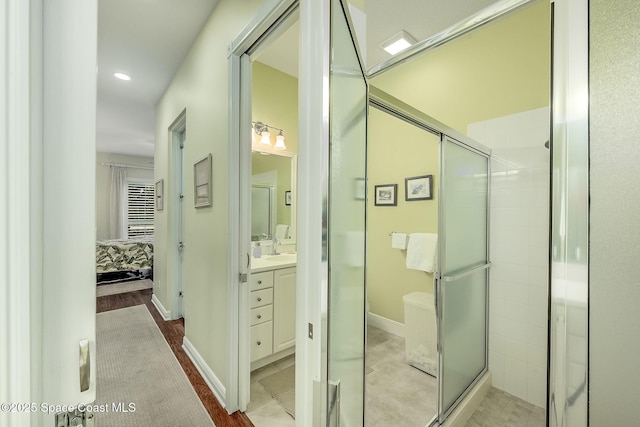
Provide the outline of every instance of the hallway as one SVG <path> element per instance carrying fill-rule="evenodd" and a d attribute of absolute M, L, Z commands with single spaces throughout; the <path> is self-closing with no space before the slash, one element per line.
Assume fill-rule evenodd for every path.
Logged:
<path fill-rule="evenodd" d="M 139 305 L 145 305 L 149 311 L 188 378 L 211 418 L 217 427 L 253 427 L 253 425 L 245 414 L 238 412 L 231 415 L 221 406 L 195 367 L 182 348 L 182 341 L 184 334 L 184 320 L 164 321 L 151 301 L 152 289 L 105 296 L 97 298 L 97 313 L 109 311 Z"/>

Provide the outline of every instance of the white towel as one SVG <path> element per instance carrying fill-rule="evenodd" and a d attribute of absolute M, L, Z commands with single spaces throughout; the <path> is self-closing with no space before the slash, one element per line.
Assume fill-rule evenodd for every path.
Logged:
<path fill-rule="evenodd" d="M 279 224 L 276 226 L 275 237 L 276 239 L 281 240 L 287 238 L 288 228 L 289 230 L 289 225 Z"/>
<path fill-rule="evenodd" d="M 391 241 L 392 248 L 397 249 L 406 250 L 407 248 L 407 234 L 405 233 L 397 233 L 393 232 L 391 236 L 392 238 L 392 243 Z"/>
<path fill-rule="evenodd" d="M 432 273 L 435 271 L 436 264 L 437 244 L 437 234 L 431 233 L 413 233 L 409 235 L 407 251 L 406 266 L 409 269 L 414 269 Z"/>

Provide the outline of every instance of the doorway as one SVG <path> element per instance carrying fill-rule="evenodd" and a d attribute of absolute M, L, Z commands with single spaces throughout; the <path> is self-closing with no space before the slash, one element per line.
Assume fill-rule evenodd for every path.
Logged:
<path fill-rule="evenodd" d="M 410 235 L 432 239 L 438 235 L 440 166 L 440 136 L 395 116 L 371 104 L 369 110 L 367 168 L 370 191 L 367 203 L 367 260 L 366 280 L 368 305 L 365 386 L 365 425 L 425 426 L 437 415 L 438 393 L 438 364 L 436 319 L 433 300 L 435 263 L 428 266 L 413 265 L 407 266 L 407 260 L 415 253 L 406 251 Z M 375 199 L 376 190 L 390 184 L 395 188 L 395 197 L 389 205 Z M 406 177 L 413 186 L 417 194 L 406 193 Z M 430 249 L 436 250 L 437 240 L 433 240 Z M 422 191 L 421 183 L 429 183 Z"/>
<path fill-rule="evenodd" d="M 169 128 L 171 152 L 170 165 L 171 175 L 171 190 L 169 194 L 175 195 L 169 202 L 171 206 L 171 211 L 175 213 L 170 227 L 171 239 L 175 244 L 170 251 L 173 261 L 168 264 L 169 274 L 172 279 L 169 292 L 172 303 L 171 311 L 173 320 L 184 317 L 183 307 L 184 257 L 185 246 L 184 235 L 184 149 L 186 141 L 187 131 L 186 125 L 187 121 L 186 111 L 183 111 Z"/>
<path fill-rule="evenodd" d="M 305 69 L 304 79 L 315 78 L 300 85 L 309 117 L 301 118 L 301 137 L 300 158 L 306 169 L 301 172 L 299 202 L 306 215 L 300 215 L 299 234 L 310 238 L 298 241 L 299 282 L 306 287 L 304 297 L 298 299 L 297 309 L 303 308 L 305 314 L 297 316 L 297 341 L 306 345 L 299 360 L 309 368 L 304 379 L 296 379 L 303 389 L 299 390 L 305 414 L 331 424 L 341 419 L 354 423 L 363 422 L 364 413 L 362 397 L 365 371 L 366 315 L 365 257 L 367 228 L 366 201 L 358 197 L 357 184 L 363 181 L 369 198 L 376 192 L 367 178 L 368 79 L 361 62 L 344 2 L 334 1 L 328 9 L 318 6 L 317 15 L 322 17 L 314 29 L 332 27 L 328 42 L 331 61 L 322 73 Z M 439 359 L 440 378 L 451 377 L 451 382 L 439 385 L 439 422 L 443 422 L 454 407 L 487 369 L 487 272 L 489 268 L 487 226 L 489 150 L 438 122 L 436 128 L 441 140 L 443 151 L 472 164 L 463 166 L 450 164 L 458 173 L 449 177 L 454 190 L 459 180 L 466 183 L 475 182 L 473 189 L 484 186 L 484 191 L 474 197 L 474 204 L 483 201 L 484 206 L 468 206 L 464 213 L 477 214 L 476 223 L 483 223 L 483 236 L 470 254 L 445 248 L 455 248 L 461 237 L 454 229 L 449 237 L 446 228 L 437 230 L 441 241 L 439 254 L 442 270 L 435 288 L 437 308 L 440 352 Z M 446 302 L 455 300 L 461 287 L 469 287 L 484 299 L 473 310 L 475 321 L 467 323 L 446 318 Z M 466 365 L 454 357 L 446 357 L 444 347 L 449 346 L 450 354 L 460 345 L 460 335 L 447 335 L 447 323 L 462 334 L 474 334 L 473 363 Z M 463 210 L 464 204 L 454 197 L 442 211 L 455 221 L 461 217 L 456 211 Z M 322 224 L 322 232 L 313 236 L 308 224 Z M 248 133 L 239 125 L 237 134 L 247 141 Z M 469 156 L 455 156 L 458 149 L 469 151 Z M 471 323 L 483 325 L 480 331 L 468 327 Z M 461 193 L 470 190 L 460 183 Z M 440 170 L 440 177 L 448 177 L 445 170 Z M 249 253 L 240 251 L 238 260 Z M 441 165 L 450 156 L 442 155 Z"/>
<path fill-rule="evenodd" d="M 378 257 L 366 284 L 372 306 L 369 313 L 370 323 L 398 336 L 396 340 L 403 343 L 399 373 L 404 363 L 420 370 L 422 375 L 405 369 L 404 391 L 412 384 L 417 384 L 411 395 L 420 399 L 409 406 L 389 393 L 387 400 L 396 402 L 399 412 L 397 420 L 412 414 L 402 425 L 413 425 L 417 417 L 426 425 L 444 422 L 465 395 L 478 396 L 475 384 L 484 381 L 487 365 L 488 245 L 489 149 L 458 133 L 372 86 L 370 90 L 371 116 L 370 131 L 392 132 L 401 141 L 393 148 L 386 148 L 387 165 L 378 161 L 381 143 L 390 139 L 369 135 L 369 178 L 400 180 L 404 175 L 421 174 L 404 178 L 404 187 L 397 190 L 403 197 L 394 197 L 391 213 L 377 212 L 388 207 L 378 201 L 378 189 L 385 185 L 377 185 L 368 206 L 368 234 L 373 243 L 368 244 L 368 261 L 374 261 L 378 252 L 385 252 L 385 258 Z M 416 158 L 393 162 L 393 149 Z M 392 274 L 385 283 L 378 283 L 379 270 L 391 270 Z M 397 321 L 390 319 L 394 311 L 402 313 L 404 307 L 404 318 Z M 395 377 L 387 386 L 389 391 L 397 387 Z M 393 119 L 405 122 L 400 126 L 393 126 Z M 415 147 L 412 151 L 401 150 L 410 146 Z M 370 414 L 375 413 L 375 407 L 367 409 Z M 381 226 L 393 229 L 385 233 Z M 372 396 L 367 396 L 367 402 L 372 402 Z"/>
<path fill-rule="evenodd" d="M 246 47 L 240 48 L 236 60 L 240 104 L 238 110 L 241 125 L 238 129 L 238 147 L 237 234 L 238 284 L 231 304 L 237 306 L 234 320 L 238 342 L 236 351 L 231 351 L 230 360 L 237 360 L 237 407 L 248 415 L 257 427 L 269 412 L 273 422 L 293 424 L 294 409 L 293 398 L 295 384 L 296 320 L 296 262 L 299 239 L 297 233 L 298 67 L 296 51 L 299 35 L 297 3 L 289 2 L 280 10 L 281 14 L 258 24 L 254 39 L 246 42 Z"/>

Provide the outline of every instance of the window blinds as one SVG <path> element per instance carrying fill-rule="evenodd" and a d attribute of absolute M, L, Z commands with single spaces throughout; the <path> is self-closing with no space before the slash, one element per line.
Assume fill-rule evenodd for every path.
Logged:
<path fill-rule="evenodd" d="M 127 190 L 128 204 L 127 212 L 128 238 L 132 238 L 142 236 L 152 236 L 154 232 L 154 209 L 155 205 L 154 188 L 154 184 L 135 182 L 129 182 Z"/>

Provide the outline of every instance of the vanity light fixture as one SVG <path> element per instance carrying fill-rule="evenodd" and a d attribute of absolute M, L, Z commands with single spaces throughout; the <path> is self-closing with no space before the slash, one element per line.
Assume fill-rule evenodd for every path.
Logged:
<path fill-rule="evenodd" d="M 284 150 L 286 149 L 286 145 L 284 143 L 284 136 L 282 130 L 280 130 L 280 131 L 276 138 L 276 142 L 274 148 L 278 150 Z"/>
<path fill-rule="evenodd" d="M 264 130 L 259 134 L 261 135 L 260 144 L 270 146 L 271 144 L 270 137 L 270 133 L 268 130 Z"/>
<path fill-rule="evenodd" d="M 390 54 L 394 55 L 406 49 L 417 42 L 410 34 L 403 30 L 398 33 L 394 35 L 380 44 L 380 48 L 381 47 Z"/>
<path fill-rule="evenodd" d="M 276 142 L 273 148 L 279 150 L 286 150 L 286 146 L 284 142 L 284 135 L 282 129 L 267 125 L 261 122 L 252 122 L 252 145 L 256 140 L 255 135 L 260 136 L 260 145 L 268 146 L 271 147 L 271 142 L 270 138 L 271 134 L 269 129 L 278 130 L 279 132 L 276 138 Z"/>

